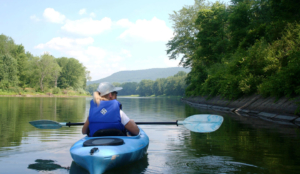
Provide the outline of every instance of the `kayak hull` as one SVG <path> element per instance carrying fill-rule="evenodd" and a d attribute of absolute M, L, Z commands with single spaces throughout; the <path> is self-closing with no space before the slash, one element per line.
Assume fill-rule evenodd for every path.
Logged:
<path fill-rule="evenodd" d="M 148 148 L 149 142 L 149 138 L 141 128 L 139 135 L 130 137 L 124 136 L 116 136 L 94 137 L 85 137 L 78 141 L 71 147 L 70 152 L 74 162 L 86 169 L 92 174 L 97 174 L 102 173 L 107 170 L 131 163 L 140 159 L 146 154 Z M 123 140 L 125 144 L 112 146 L 111 145 L 97 146 L 90 146 L 84 147 L 83 144 L 85 141 L 93 139 L 98 139 L 101 138 L 118 138 Z M 92 148 L 99 148 L 92 154 L 90 153 Z"/>

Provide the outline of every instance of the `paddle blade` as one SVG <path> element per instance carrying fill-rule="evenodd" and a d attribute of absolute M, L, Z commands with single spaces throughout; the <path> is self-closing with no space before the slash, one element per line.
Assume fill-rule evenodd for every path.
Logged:
<path fill-rule="evenodd" d="M 36 120 L 38 121 L 34 121 L 28 122 L 32 125 L 37 128 L 42 129 L 58 129 L 62 127 L 62 124 L 59 123 L 54 121 L 48 120 Z"/>
<path fill-rule="evenodd" d="M 203 133 L 207 133 L 215 131 L 220 127 L 223 121 L 223 117 L 222 116 L 214 115 L 202 114 L 198 114 L 200 115 L 194 115 L 187 118 L 183 121 L 178 121 L 178 124 L 182 124 L 183 125 L 188 129 L 193 132 Z"/>

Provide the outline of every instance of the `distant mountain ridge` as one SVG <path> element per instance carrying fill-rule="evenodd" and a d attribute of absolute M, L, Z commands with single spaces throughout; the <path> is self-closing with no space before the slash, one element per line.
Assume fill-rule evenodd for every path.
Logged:
<path fill-rule="evenodd" d="M 183 71 L 189 74 L 190 70 L 189 68 L 176 67 L 172 67 L 170 68 L 157 68 L 141 70 L 121 71 L 113 74 L 105 78 L 93 81 L 88 81 L 87 84 L 88 85 L 96 83 L 105 82 L 109 82 L 113 83 L 116 82 L 120 83 L 131 82 L 139 82 L 142 80 L 151 80 L 155 81 L 158 78 L 166 78 L 170 76 L 174 76 L 176 74 L 180 71 Z"/>

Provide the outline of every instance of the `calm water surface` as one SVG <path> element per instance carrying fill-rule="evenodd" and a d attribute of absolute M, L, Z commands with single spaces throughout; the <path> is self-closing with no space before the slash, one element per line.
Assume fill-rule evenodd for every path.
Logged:
<path fill-rule="evenodd" d="M 151 126 L 147 125 L 139 126 L 148 134 L 150 141 L 147 155 L 141 160 L 125 167 L 106 172 L 107 174 L 120 173 L 237 173 L 300 173 L 300 132 L 298 127 L 280 125 L 264 121 L 260 119 L 240 116 L 228 113 L 197 109 L 183 103 L 179 99 L 157 98 L 117 98 L 123 105 L 124 112 L 132 119 L 136 121 L 169 121 L 182 120 L 191 115 L 198 114 L 216 114 L 224 116 L 224 121 L 220 129 L 212 133 L 193 133 L 183 127 L 160 125 Z M 81 127 L 66 127 L 56 130 L 40 130 L 33 127 L 27 122 L 35 120 L 46 119 L 62 122 L 84 122 L 88 115 L 90 98 L 28 98 L 0 97 L 0 174 L 20 173 L 24 174 L 33 173 L 53 173 L 57 174 L 74 173 L 88 173 L 72 161 L 69 150 L 73 143 L 82 138 Z"/>

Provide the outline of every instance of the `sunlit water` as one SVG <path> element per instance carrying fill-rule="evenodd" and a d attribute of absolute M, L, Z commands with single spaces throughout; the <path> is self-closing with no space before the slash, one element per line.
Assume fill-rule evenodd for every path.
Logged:
<path fill-rule="evenodd" d="M 132 119 L 136 121 L 168 121 L 183 120 L 187 117 L 196 114 L 216 114 L 224 116 L 224 121 L 220 129 L 212 133 L 193 133 L 181 126 L 165 125 L 143 125 L 139 126 L 149 135 L 150 142 L 147 155 L 142 160 L 126 166 L 108 171 L 106 173 L 211 173 L 300 173 L 300 147 L 299 128 L 292 126 L 288 126 L 267 122 L 257 118 L 246 117 L 209 110 L 201 110 L 182 103 L 179 99 L 157 98 L 122 98 L 117 99 L 122 103 L 124 112 Z M 34 120 L 46 119 L 61 122 L 84 122 L 88 115 L 90 98 L 28 98 L 0 97 L 0 174 L 20 173 L 24 174 L 31 173 L 88 173 L 72 161 L 69 150 L 73 143 L 85 136 L 81 134 L 81 126 L 67 127 L 55 130 L 40 130 L 33 127 L 28 122 Z"/>

